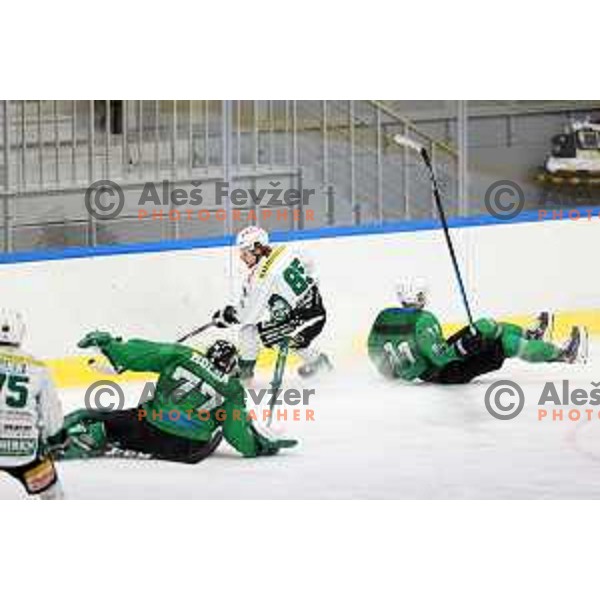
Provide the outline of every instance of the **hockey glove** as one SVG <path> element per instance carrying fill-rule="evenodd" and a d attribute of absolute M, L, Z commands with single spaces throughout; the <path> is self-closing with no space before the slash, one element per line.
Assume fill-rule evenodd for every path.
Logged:
<path fill-rule="evenodd" d="M 80 348 L 97 347 L 101 349 L 108 344 L 113 341 L 120 341 L 122 338 L 114 338 L 111 334 L 107 332 L 97 331 L 93 331 L 87 334 L 86 334 L 84 338 L 79 341 L 77 345 Z"/>
<path fill-rule="evenodd" d="M 277 454 L 281 448 L 290 448 L 296 446 L 298 442 L 294 439 L 270 439 L 256 432 L 255 431 L 256 451 L 256 456 L 268 456 Z"/>
<path fill-rule="evenodd" d="M 473 356 L 481 352 L 484 348 L 484 340 L 481 334 L 477 331 L 474 332 L 468 328 L 453 344 L 453 346 L 458 355 L 464 358 Z"/>
<path fill-rule="evenodd" d="M 214 313 L 212 318 L 214 325 L 218 328 L 226 328 L 232 325 L 240 323 L 237 316 L 237 312 L 235 307 L 231 305 L 227 305 L 224 309 L 219 310 Z"/>
<path fill-rule="evenodd" d="M 68 437 L 66 429 L 62 428 L 55 435 L 49 436 L 44 440 L 42 442 L 42 447 L 43 453 L 54 454 L 64 449 L 68 442 Z"/>

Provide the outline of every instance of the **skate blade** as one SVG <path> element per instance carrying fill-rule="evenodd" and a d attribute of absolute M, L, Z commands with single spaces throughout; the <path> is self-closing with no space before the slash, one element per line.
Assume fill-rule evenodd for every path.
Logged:
<path fill-rule="evenodd" d="M 544 337 L 546 342 L 553 343 L 554 341 L 554 333 L 555 321 L 555 317 L 554 312 L 548 311 L 549 319 L 548 326 L 545 333 Z"/>
<path fill-rule="evenodd" d="M 581 325 L 580 330 L 581 339 L 580 344 L 580 348 L 578 354 L 578 362 L 584 365 L 588 364 L 589 360 L 589 333 L 587 327 Z"/>

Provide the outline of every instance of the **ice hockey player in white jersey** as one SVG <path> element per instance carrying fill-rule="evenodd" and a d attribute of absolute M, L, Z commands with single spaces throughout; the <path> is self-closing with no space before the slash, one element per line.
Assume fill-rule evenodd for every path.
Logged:
<path fill-rule="evenodd" d="M 20 349 L 25 332 L 24 322 L 19 312 L 3 309 L 0 313 L 0 471 L 10 475 L 21 483 L 29 495 L 45 499 L 63 499 L 63 491 L 53 462 L 48 448 L 58 440 L 52 438 L 59 434 L 63 423 L 62 408 L 48 369 L 44 364 Z"/>
<path fill-rule="evenodd" d="M 213 323 L 222 328 L 240 324 L 240 366 L 244 380 L 253 377 L 257 357 L 261 346 L 276 347 L 285 341 L 304 361 L 298 372 L 303 377 L 310 377 L 322 371 L 331 369 L 331 364 L 327 356 L 316 347 L 314 340 L 321 332 L 326 322 L 326 315 L 313 264 L 297 251 L 286 245 L 270 247 L 268 233 L 259 227 L 249 226 L 237 235 L 237 244 L 241 259 L 248 269 L 242 289 L 241 298 L 236 306 L 229 305 L 213 314 Z"/>

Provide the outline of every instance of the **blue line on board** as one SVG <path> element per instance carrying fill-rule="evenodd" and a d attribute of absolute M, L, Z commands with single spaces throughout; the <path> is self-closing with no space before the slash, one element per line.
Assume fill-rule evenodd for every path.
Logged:
<path fill-rule="evenodd" d="M 91 247 L 74 247 L 58 249 L 40 250 L 6 253 L 0 253 L 0 264 L 8 264 L 118 255 L 125 254 L 157 252 L 231 246 L 234 241 L 233 236 L 215 237 L 167 241 L 110 245 Z M 370 225 L 327 227 L 298 231 L 275 232 L 269 235 L 274 242 L 299 241 L 330 238 L 433 230 L 441 228 L 440 222 L 436 219 L 402 221 Z M 537 210 L 523 212 L 512 220 L 500 220 L 490 215 L 483 215 L 464 217 L 454 217 L 447 220 L 450 228 L 461 228 L 502 225 L 509 225 L 553 220 L 552 210 L 547 210 L 547 214 L 541 219 Z M 582 216 L 582 220 L 587 220 L 588 209 L 595 218 L 600 218 L 599 207 L 582 206 L 563 210 L 566 214 L 577 209 Z"/>

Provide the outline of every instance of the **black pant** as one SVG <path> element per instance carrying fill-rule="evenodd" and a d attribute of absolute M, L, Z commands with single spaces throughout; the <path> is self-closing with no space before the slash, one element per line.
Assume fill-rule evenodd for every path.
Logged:
<path fill-rule="evenodd" d="M 262 342 L 268 348 L 276 346 L 286 339 L 289 341 L 289 347 L 293 349 L 306 349 L 310 344 L 322 331 L 326 322 L 326 314 L 321 295 L 315 285 L 289 314 L 287 318 L 280 320 L 272 319 L 258 324 L 259 335 Z"/>
<path fill-rule="evenodd" d="M 193 440 L 173 435 L 163 431 L 154 426 L 144 418 L 139 418 L 138 407 L 128 410 L 99 413 L 98 417 L 104 424 L 108 443 L 123 450 L 128 450 L 147 455 L 152 458 L 191 464 L 197 463 L 206 458 L 215 451 L 222 439 L 222 431 L 218 431 L 213 435 L 212 439 L 206 442 Z"/>
<path fill-rule="evenodd" d="M 57 474 L 51 457 L 41 456 L 35 459 L 31 462 L 25 465 L 14 467 L 6 467 L 0 468 L 0 470 L 5 472 L 21 483 L 29 495 L 37 495 L 47 490 L 55 484 L 57 480 Z"/>
<path fill-rule="evenodd" d="M 320 334 L 324 327 L 326 322 L 326 311 L 318 288 L 315 285 L 308 293 L 306 298 L 302 302 L 294 311 L 294 317 L 300 325 L 296 328 L 296 332 L 290 340 L 290 344 L 292 348 L 297 349 L 307 348 L 314 339 Z"/>
<path fill-rule="evenodd" d="M 448 384 L 455 384 L 468 383 L 478 376 L 498 370 L 502 367 L 506 357 L 500 338 L 486 343 L 482 351 L 463 360 L 452 361 L 440 369 L 432 370 L 421 377 L 422 380 L 433 383 Z M 465 328 L 452 336 L 447 341 L 449 345 L 453 343 L 469 328 Z"/>

